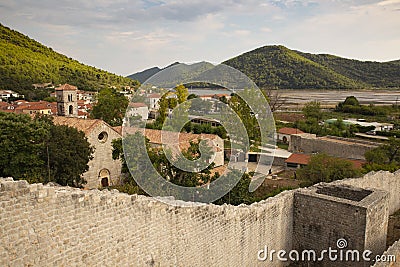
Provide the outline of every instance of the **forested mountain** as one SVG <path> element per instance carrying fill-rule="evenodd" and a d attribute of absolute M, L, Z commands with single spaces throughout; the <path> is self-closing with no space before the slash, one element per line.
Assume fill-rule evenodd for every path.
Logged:
<path fill-rule="evenodd" d="M 361 61 L 343 58 L 331 55 L 321 54 L 317 55 L 313 54 L 297 52 L 299 54 L 321 65 L 331 69 L 340 74 L 350 78 L 358 82 L 365 83 L 373 87 L 382 87 L 387 88 L 396 87 L 400 87 L 400 61 L 385 62 Z"/>
<path fill-rule="evenodd" d="M 141 83 L 143 83 L 149 78 L 155 74 L 163 70 L 158 67 L 152 67 L 154 68 L 147 69 L 141 72 L 139 72 L 132 74 L 126 77 L 132 79 L 137 80 Z"/>
<path fill-rule="evenodd" d="M 149 69 L 143 70 L 145 71 L 135 73 L 128 76 L 126 77 L 129 78 L 130 78 L 134 80 L 138 80 L 141 83 L 143 83 L 152 76 L 161 71 L 169 67 L 174 66 L 181 63 L 177 62 L 174 62 L 176 63 L 171 64 L 166 67 L 163 68 L 155 67 Z"/>
<path fill-rule="evenodd" d="M 299 51 L 291 50 L 283 46 L 266 46 L 250 51 L 228 60 L 223 63 L 241 71 L 251 78 L 258 86 L 263 87 L 289 89 L 351 89 L 374 88 L 400 88 L 400 60 L 396 60 L 384 63 L 367 61 L 361 61 L 343 58 L 333 55 L 304 53 Z M 156 67 L 130 76 L 129 77 L 135 78 L 142 82 L 156 73 L 162 70 Z"/>
<path fill-rule="evenodd" d="M 67 83 L 75 85 L 80 89 L 87 90 L 95 90 L 111 86 L 116 86 L 118 87 L 128 85 L 134 86 L 139 83 L 131 79 L 120 76 L 89 66 L 85 65 L 63 55 L 16 31 L 10 29 L 0 24 L 0 89 L 10 89 L 26 95 L 31 95 L 33 91 L 32 83 L 49 83 L 58 84 Z"/>
<path fill-rule="evenodd" d="M 366 62 L 355 60 L 346 59 L 331 55 L 320 55 L 312 54 L 291 50 L 283 46 L 265 46 L 246 53 L 226 61 L 224 63 L 241 71 L 250 77 L 261 87 L 269 87 L 299 89 L 334 89 L 345 88 L 349 89 L 374 87 L 383 88 L 400 87 L 400 72 L 399 61 L 381 63 L 377 62 Z"/>

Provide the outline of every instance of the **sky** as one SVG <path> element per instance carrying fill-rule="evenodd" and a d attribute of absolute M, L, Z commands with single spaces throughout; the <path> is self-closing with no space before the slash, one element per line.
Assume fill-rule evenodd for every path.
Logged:
<path fill-rule="evenodd" d="M 155 66 L 163 67 L 177 61 L 185 63 L 204 61 L 218 63 L 261 46 L 279 44 L 292 49 L 313 53 L 327 53 L 362 60 L 385 61 L 400 59 L 400 0 L 306 0 L 302 1 L 292 0 L 140 0 L 133 1 L 126 0 L 0 0 L 0 23 L 24 34 L 61 53 L 87 64 L 124 76 Z"/>

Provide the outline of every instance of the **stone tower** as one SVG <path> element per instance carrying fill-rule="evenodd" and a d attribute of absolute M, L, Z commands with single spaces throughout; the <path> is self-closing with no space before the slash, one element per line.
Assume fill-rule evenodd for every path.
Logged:
<path fill-rule="evenodd" d="M 56 88 L 57 108 L 57 115 L 59 116 L 74 117 L 78 117 L 77 88 L 77 87 L 72 85 L 66 84 L 65 84 L 58 87 Z"/>

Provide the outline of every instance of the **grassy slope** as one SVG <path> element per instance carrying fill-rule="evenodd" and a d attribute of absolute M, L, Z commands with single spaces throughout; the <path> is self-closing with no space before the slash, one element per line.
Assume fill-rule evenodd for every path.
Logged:
<path fill-rule="evenodd" d="M 120 76 L 89 66 L 85 65 L 54 51 L 50 48 L 46 47 L 38 42 L 16 31 L 10 29 L 0 24 L 0 89 L 11 89 L 16 91 L 25 92 L 31 89 L 33 83 L 53 82 L 55 84 L 69 83 L 77 86 L 81 89 L 88 90 L 94 90 L 112 86 L 136 85 L 137 82 L 127 78 Z"/>

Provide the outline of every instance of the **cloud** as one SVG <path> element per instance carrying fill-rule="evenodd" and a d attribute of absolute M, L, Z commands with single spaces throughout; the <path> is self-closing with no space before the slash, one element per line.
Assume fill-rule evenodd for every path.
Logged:
<path fill-rule="evenodd" d="M 397 48 L 399 32 L 396 27 L 400 21 L 398 14 L 400 0 L 233 0 L 112 0 L 84 0 L 36 0 L 33 5 L 31 0 L 2 0 L 0 4 L 0 15 L 2 23 L 18 30 L 59 51 L 86 63 L 119 73 L 126 74 L 156 65 L 163 66 L 175 61 L 199 61 L 204 60 L 218 62 L 262 45 L 273 44 L 282 44 L 290 47 L 312 52 L 321 51 L 358 58 L 364 56 L 379 59 L 394 58 L 399 57 Z"/>

